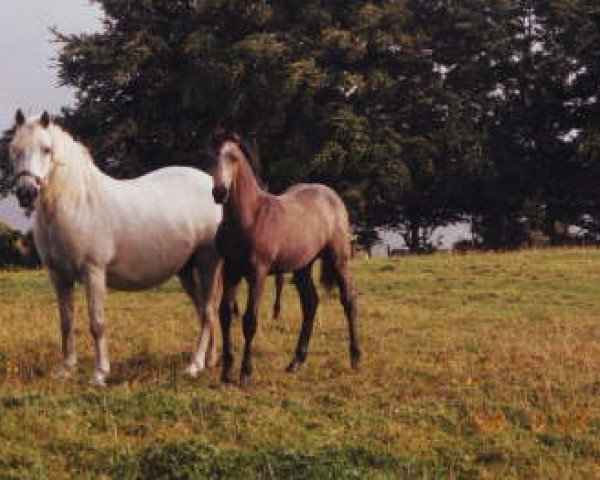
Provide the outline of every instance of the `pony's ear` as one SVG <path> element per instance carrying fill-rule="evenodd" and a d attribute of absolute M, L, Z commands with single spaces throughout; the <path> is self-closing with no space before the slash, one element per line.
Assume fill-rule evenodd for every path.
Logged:
<path fill-rule="evenodd" d="M 232 139 L 238 144 L 240 144 L 242 140 L 241 139 L 240 135 L 237 133 L 233 133 L 231 136 Z"/>
<path fill-rule="evenodd" d="M 40 122 L 43 128 L 48 128 L 48 127 L 50 123 L 50 117 L 47 111 L 44 111 L 41 116 L 40 118 Z"/>
<path fill-rule="evenodd" d="M 25 117 L 21 109 L 19 108 L 16 113 L 15 117 L 15 121 L 17 126 L 22 126 L 25 122 Z"/>

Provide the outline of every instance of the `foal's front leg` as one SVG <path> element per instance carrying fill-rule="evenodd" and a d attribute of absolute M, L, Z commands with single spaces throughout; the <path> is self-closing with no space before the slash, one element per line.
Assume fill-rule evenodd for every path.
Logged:
<path fill-rule="evenodd" d="M 105 378 L 110 369 L 110 365 L 107 353 L 105 334 L 104 298 L 106 287 L 106 274 L 105 269 L 93 266 L 89 266 L 84 273 L 84 282 L 86 294 L 90 324 L 90 331 L 95 343 L 96 357 L 94 375 L 90 383 L 93 385 L 105 387 Z"/>
<path fill-rule="evenodd" d="M 252 371 L 251 356 L 251 350 L 252 342 L 256 332 L 257 326 L 258 311 L 260 299 L 265 281 L 266 273 L 263 269 L 257 269 L 255 273 L 248 278 L 249 287 L 247 308 L 243 318 L 243 332 L 245 341 L 240 380 L 240 386 L 244 387 L 249 384 L 250 376 Z"/>
<path fill-rule="evenodd" d="M 283 287 L 285 282 L 285 278 L 283 273 L 279 273 L 275 275 L 275 299 L 273 307 L 273 320 L 279 320 L 281 311 L 281 299 Z"/>
<path fill-rule="evenodd" d="M 77 362 L 77 358 L 74 347 L 73 324 L 73 294 L 74 284 L 73 280 L 62 275 L 55 271 L 51 270 L 50 277 L 57 296 L 59 309 L 61 339 L 62 345 L 62 357 L 57 374 L 57 378 L 66 378 L 70 376 Z"/>
<path fill-rule="evenodd" d="M 223 292 L 219 310 L 219 316 L 221 328 L 222 340 L 222 366 L 221 381 L 224 383 L 233 383 L 231 376 L 231 370 L 233 363 L 233 355 L 231 341 L 231 323 L 233 312 L 233 306 L 235 302 L 235 298 L 237 287 L 239 283 L 239 277 L 237 278 L 227 274 L 227 271 L 223 276 Z"/>

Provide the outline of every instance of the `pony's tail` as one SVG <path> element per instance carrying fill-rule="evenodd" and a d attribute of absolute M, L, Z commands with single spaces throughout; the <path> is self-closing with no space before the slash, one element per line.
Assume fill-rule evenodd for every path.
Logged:
<path fill-rule="evenodd" d="M 333 290 L 337 285 L 337 274 L 334 262 L 331 253 L 326 251 L 322 256 L 321 261 L 321 271 L 320 282 L 323 287 L 329 292 Z"/>

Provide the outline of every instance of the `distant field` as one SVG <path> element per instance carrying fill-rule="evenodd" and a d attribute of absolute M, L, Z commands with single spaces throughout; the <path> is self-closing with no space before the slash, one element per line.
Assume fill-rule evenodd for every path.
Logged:
<path fill-rule="evenodd" d="M 255 349 L 254 385 L 245 390 L 218 383 L 218 368 L 193 381 L 182 373 L 197 330 L 193 309 L 175 281 L 147 293 L 110 293 L 108 298 L 109 346 L 113 368 L 107 390 L 97 390 L 86 386 L 92 371 L 92 349 L 81 291 L 76 304 L 79 371 L 69 382 L 51 378 L 58 362 L 59 342 L 55 301 L 44 272 L 0 272 L 0 479 L 9 478 L 441 478 L 600 478 L 600 250 L 568 249 L 499 254 L 442 255 L 358 261 L 353 265 L 359 292 L 360 327 L 364 357 L 362 372 L 354 373 L 349 369 L 346 326 L 337 299 L 325 299 L 320 308 L 307 366 L 297 375 L 283 372 L 295 344 L 300 314 L 293 286 L 286 285 L 283 320 L 274 323 L 268 314 L 271 290 L 263 301 Z M 236 373 L 239 368 L 241 333 L 236 319 Z"/>

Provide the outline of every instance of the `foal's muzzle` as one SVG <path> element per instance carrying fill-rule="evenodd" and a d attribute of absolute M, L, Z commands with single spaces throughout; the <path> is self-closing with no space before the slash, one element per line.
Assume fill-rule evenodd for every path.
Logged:
<path fill-rule="evenodd" d="M 228 195 L 228 188 L 224 186 L 215 186 L 212 191 L 215 202 L 219 204 L 223 204 L 226 202 Z"/>

